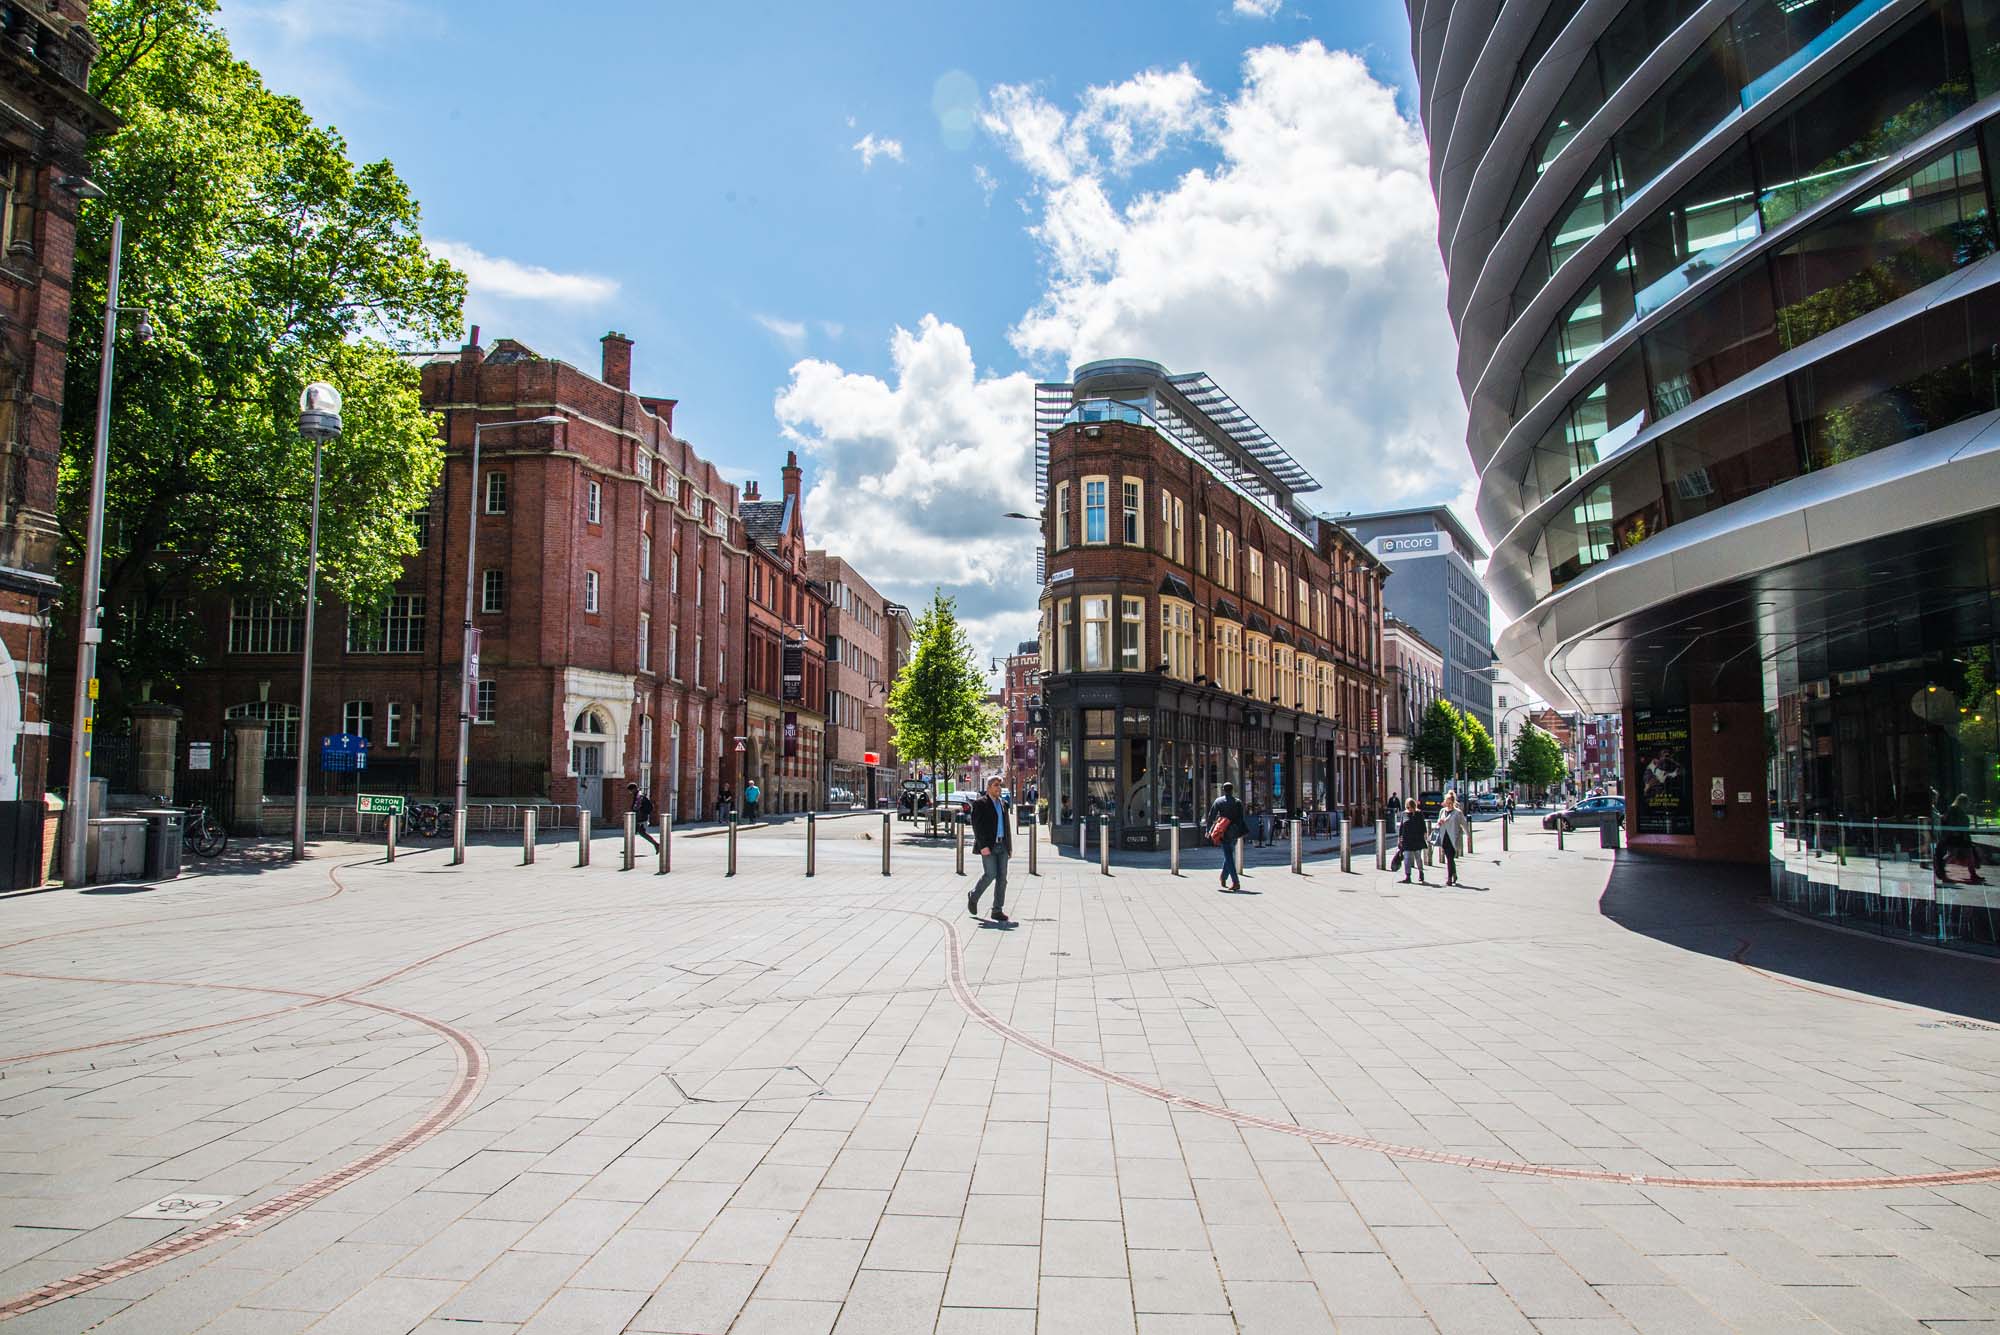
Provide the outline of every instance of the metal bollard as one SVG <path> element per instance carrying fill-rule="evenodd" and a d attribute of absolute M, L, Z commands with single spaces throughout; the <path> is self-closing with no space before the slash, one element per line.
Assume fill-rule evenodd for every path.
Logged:
<path fill-rule="evenodd" d="M 1428 867 L 1436 865 L 1436 845 L 1427 843 L 1423 851 L 1424 865 Z"/>
<path fill-rule="evenodd" d="M 738 822 L 732 811 L 727 833 L 725 876 L 733 877 L 737 872 L 737 856 Z"/>
<path fill-rule="evenodd" d="M 1470 856 L 1474 850 L 1474 828 L 1468 819 L 1465 829 L 1465 846 L 1462 851 L 1464 855 Z"/>
<path fill-rule="evenodd" d="M 386 839 L 386 862 L 393 863 L 397 858 L 398 816 L 392 813 L 387 818 L 385 823 Z"/>
<path fill-rule="evenodd" d="M 1343 818 L 1340 827 L 1340 866 L 1343 873 L 1352 873 L 1351 821 Z"/>
<path fill-rule="evenodd" d="M 965 876 L 965 852 L 964 827 L 959 822 L 955 814 L 952 817 L 952 826 L 955 849 L 956 875 Z"/>
<path fill-rule="evenodd" d="M 537 837 L 538 813 L 533 807 L 523 810 L 523 838 L 522 861 L 523 865 L 532 865 L 535 861 Z"/>
<path fill-rule="evenodd" d="M 1291 871 L 1295 874 L 1303 874 L 1302 841 L 1302 830 L 1300 822 L 1294 821 L 1291 825 Z"/>
<path fill-rule="evenodd" d="M 672 814 L 663 815 L 660 823 L 659 846 L 657 857 L 656 875 L 668 875 L 670 864 Z"/>
<path fill-rule="evenodd" d="M 892 816 L 885 812 L 882 817 L 882 875 L 886 877 L 891 876 Z"/>
<path fill-rule="evenodd" d="M 1110 821 L 1100 821 L 1100 865 L 1101 875 L 1110 876 L 1110 858 L 1109 837 Z"/>
<path fill-rule="evenodd" d="M 1079 859 L 1087 858 L 1087 821 L 1079 815 L 1077 836 L 1078 842 L 1078 853 Z"/>
<path fill-rule="evenodd" d="M 466 811 L 461 810 L 454 812 L 453 820 L 454 842 L 454 854 L 451 860 L 452 865 L 464 864 L 467 827 Z"/>
<path fill-rule="evenodd" d="M 809 878 L 815 876 L 816 866 L 816 818 L 814 813 L 808 812 L 806 816 L 805 875 Z"/>
<path fill-rule="evenodd" d="M 584 867 L 590 864 L 592 825 L 592 814 L 587 810 L 579 809 L 578 822 L 578 857 L 577 866 Z"/>
<path fill-rule="evenodd" d="M 1179 877 L 1181 872 L 1180 825 L 1176 822 L 1170 829 L 1170 873 L 1174 876 Z"/>
<path fill-rule="evenodd" d="M 1559 851 L 1563 851 L 1565 844 L 1565 832 L 1563 823 L 1559 820 L 1555 825 L 1557 847 Z"/>
<path fill-rule="evenodd" d="M 1376 870 L 1381 871 L 1386 870 L 1388 857 L 1387 843 L 1388 821 L 1379 818 L 1375 825 L 1375 852 Z"/>
<path fill-rule="evenodd" d="M 629 871 L 634 868 L 636 860 L 636 842 L 637 820 L 635 813 L 627 812 L 624 817 L 623 846 L 623 870 Z"/>
<path fill-rule="evenodd" d="M 1503 812 L 1501 824 L 1501 845 L 1503 853 L 1510 851 L 1511 839 L 1511 817 Z"/>
<path fill-rule="evenodd" d="M 1039 876 L 1037 861 L 1037 820 L 1031 812 L 1028 819 L 1028 871 L 1031 876 Z"/>

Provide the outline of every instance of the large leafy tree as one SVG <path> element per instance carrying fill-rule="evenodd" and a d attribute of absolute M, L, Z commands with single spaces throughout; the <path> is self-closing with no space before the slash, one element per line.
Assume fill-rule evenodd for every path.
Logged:
<path fill-rule="evenodd" d="M 1439 698 L 1429 705 L 1420 721 L 1417 734 L 1411 746 L 1411 754 L 1419 764 L 1446 779 L 1455 777 L 1476 781 L 1491 777 L 1496 767 L 1495 748 L 1490 735 L 1479 720 L 1445 700 Z"/>
<path fill-rule="evenodd" d="M 986 702 L 984 680 L 970 641 L 957 619 L 954 601 L 937 590 L 930 605 L 917 617 L 913 627 L 911 660 L 898 673 L 888 695 L 887 710 L 896 745 L 901 754 L 929 759 L 934 776 L 982 752 L 995 738 L 997 718 Z"/>
<path fill-rule="evenodd" d="M 216 0 L 98 0 L 90 24 L 102 49 L 92 87 L 122 123 L 93 148 L 93 176 L 109 195 L 84 206 L 79 223 L 62 468 L 62 516 L 75 564 L 82 550 L 113 213 L 125 217 L 122 305 L 146 307 L 157 334 L 146 344 L 122 334 L 115 364 L 104 571 L 107 695 L 135 677 L 167 682 L 195 661 L 199 643 L 167 595 L 222 591 L 301 596 L 306 559 L 312 447 L 296 433 L 297 399 L 305 381 L 326 378 L 345 394 L 345 435 L 325 448 L 321 536 L 322 590 L 361 605 L 382 597 L 415 547 L 409 516 L 436 485 L 442 461 L 436 430 L 420 405 L 416 367 L 402 352 L 458 335 L 465 279 L 423 246 L 417 204 L 389 162 L 354 165 L 338 132 L 315 123 L 298 100 L 266 90 L 255 70 L 235 59 L 215 20 Z"/>
<path fill-rule="evenodd" d="M 1568 771 L 1561 746 L 1552 734 L 1529 723 L 1517 734 L 1509 764 L 1509 776 L 1514 783 L 1528 788 L 1545 790 L 1561 782 Z"/>

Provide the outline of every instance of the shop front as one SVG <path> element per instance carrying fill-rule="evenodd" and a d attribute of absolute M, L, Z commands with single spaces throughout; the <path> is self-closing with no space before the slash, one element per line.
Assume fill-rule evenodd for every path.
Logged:
<path fill-rule="evenodd" d="M 1042 755 L 1040 791 L 1055 840 L 1076 839 L 1080 820 L 1092 834 L 1108 822 L 1116 845 L 1128 849 L 1164 849 L 1169 827 L 1181 826 L 1184 845 L 1192 839 L 1223 784 L 1231 784 L 1250 812 L 1287 817 L 1325 813 L 1335 774 L 1335 725 L 1329 720 L 1166 679 L 1111 676 L 1049 681 L 1046 686 L 1048 733 Z"/>

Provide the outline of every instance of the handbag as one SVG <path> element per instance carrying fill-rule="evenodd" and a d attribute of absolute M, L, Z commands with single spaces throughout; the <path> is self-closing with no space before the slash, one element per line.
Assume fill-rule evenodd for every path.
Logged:
<path fill-rule="evenodd" d="M 1390 862 L 1389 867 L 1392 871 L 1401 869 L 1405 852 L 1399 847 L 1394 854 Z"/>
<path fill-rule="evenodd" d="M 1231 821 L 1226 817 L 1218 817 L 1216 821 L 1211 825 L 1207 833 L 1208 842 L 1215 845 L 1219 845 L 1223 842 Z"/>

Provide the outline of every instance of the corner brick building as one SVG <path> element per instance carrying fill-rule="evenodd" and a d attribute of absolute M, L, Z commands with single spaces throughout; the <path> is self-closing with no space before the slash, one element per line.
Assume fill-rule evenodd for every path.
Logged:
<path fill-rule="evenodd" d="M 825 805 L 824 747 L 826 684 L 826 597 L 809 575 L 799 467 L 795 452 L 788 452 L 781 474 L 781 497 L 764 499 L 755 481 L 746 484 L 739 511 L 748 551 L 748 592 L 745 623 L 747 662 L 744 681 L 743 774 L 756 779 L 761 790 L 761 814 L 808 811 Z"/>
<path fill-rule="evenodd" d="M 98 49 L 86 26 L 86 0 L 47 0 L 39 5 L 0 5 L 0 891 L 31 886 L 42 881 L 44 793 L 52 746 L 62 747 L 70 729 L 46 716 L 49 646 L 62 545 L 55 515 L 79 194 L 64 178 L 88 175 L 87 140 L 115 125 L 115 117 L 85 91 Z M 61 614 L 73 620 L 77 609 L 65 606 Z"/>
<path fill-rule="evenodd" d="M 216 666 L 194 675 L 187 689 L 186 737 L 219 739 L 225 716 L 267 720 L 267 791 L 288 794 L 298 746 L 341 731 L 371 739 L 368 790 L 449 795 L 455 782 L 469 509 L 479 510 L 472 618 L 481 639 L 468 777 L 471 799 L 545 800 L 585 806 L 606 819 L 626 809 L 625 783 L 637 782 L 680 821 L 711 815 L 721 785 L 735 782 L 734 738 L 739 725 L 747 555 L 734 488 L 672 431 L 674 401 L 632 391 L 632 341 L 608 333 L 596 377 L 507 338 L 481 348 L 476 327 L 462 352 L 422 367 L 422 401 L 439 416 L 446 455 L 442 482 L 415 520 L 421 547 L 381 610 L 322 605 L 317 624 L 312 718 L 299 727 L 300 609 L 263 597 L 223 600 L 204 609 Z M 471 456 L 475 423 L 513 423 L 554 413 L 561 425 L 487 426 L 475 479 Z M 328 782 L 309 754 L 309 790 Z"/>
<path fill-rule="evenodd" d="M 1077 819 L 1110 822 L 1122 847 L 1154 847 L 1163 821 L 1193 827 L 1226 781 L 1251 809 L 1315 816 L 1337 809 L 1370 813 L 1382 798 L 1382 586 L 1387 570 L 1351 532 L 1299 506 L 1294 494 L 1318 485 L 1205 374 L 1173 375 L 1152 362 L 1119 359 L 1078 367 L 1073 384 L 1037 387 L 1038 455 L 1046 487 L 1041 659 L 1048 724 L 1040 789 L 1059 838 L 1074 837 Z"/>
<path fill-rule="evenodd" d="M 1004 779 L 1017 802 L 1025 802 L 1029 786 L 1036 782 L 1040 765 L 1040 755 L 1036 732 L 1030 725 L 1030 709 L 1039 704 L 1040 648 L 1038 640 L 1021 641 L 1015 653 L 1003 660 L 1001 704 L 1003 714 L 1002 771 Z"/>

